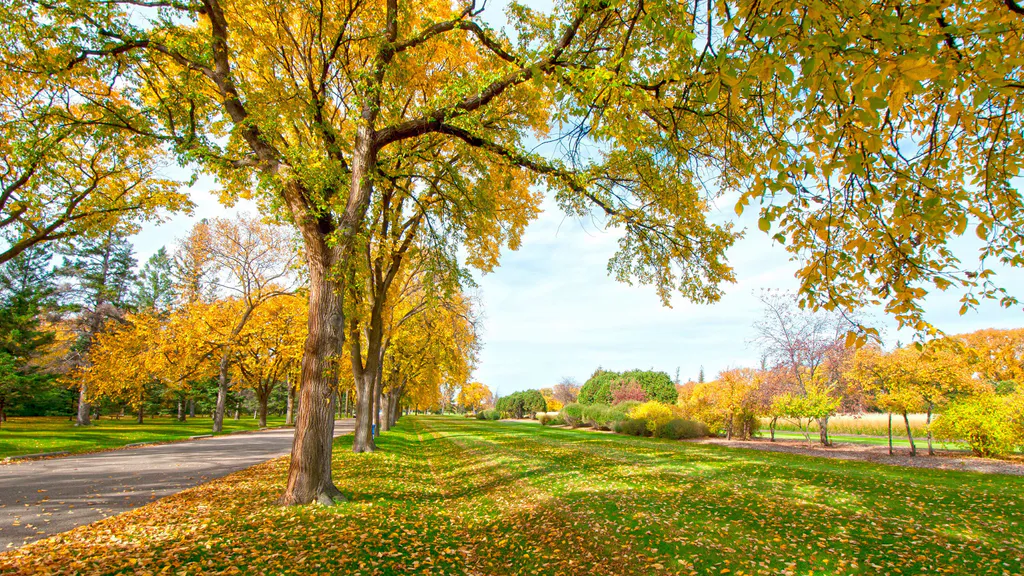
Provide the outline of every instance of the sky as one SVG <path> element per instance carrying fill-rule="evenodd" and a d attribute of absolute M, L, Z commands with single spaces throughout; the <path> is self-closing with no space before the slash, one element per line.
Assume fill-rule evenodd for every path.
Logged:
<path fill-rule="evenodd" d="M 702 366 L 708 378 L 727 368 L 758 365 L 760 356 L 752 324 L 763 314 L 758 297 L 761 289 L 797 290 L 796 266 L 784 249 L 758 230 L 750 209 L 741 219 L 734 216 L 732 200 L 723 198 L 709 217 L 718 220 L 730 219 L 745 229 L 745 235 L 728 251 L 728 261 L 735 270 L 737 282 L 724 285 L 724 297 L 713 305 L 697 305 L 676 297 L 669 308 L 663 306 L 653 287 L 619 283 L 607 273 L 607 262 L 615 252 L 618 232 L 599 229 L 592 221 L 566 217 L 548 200 L 540 217 L 527 228 L 520 251 L 504 251 L 499 269 L 485 275 L 476 274 L 476 294 L 480 302 L 482 348 L 473 377 L 503 395 L 519 390 L 552 386 L 567 376 L 583 383 L 597 367 L 619 371 L 636 368 L 662 370 L 674 378 L 677 369 L 682 380 L 695 379 Z M 141 264 L 161 246 L 172 246 L 199 218 L 257 213 L 255 204 L 244 202 L 230 209 L 221 205 L 213 192 L 218 187 L 213 179 L 202 176 L 190 190 L 196 209 L 192 215 L 177 215 L 160 224 L 147 224 L 135 238 L 136 256 Z M 961 333 L 988 327 L 1024 327 L 1024 311 L 985 304 L 979 310 L 960 317 L 956 293 L 938 293 L 926 299 L 927 318 L 948 333 Z M 871 315 L 874 324 L 883 328 L 887 344 L 910 341 L 912 333 L 896 331 L 894 323 L 876 310 Z M 1022 286 L 1024 271 L 1002 271 L 1004 286 Z"/>
<path fill-rule="evenodd" d="M 564 217 L 549 200 L 542 215 L 528 227 L 520 251 L 504 253 L 499 269 L 477 278 L 483 320 L 481 330 L 483 345 L 474 377 L 502 396 L 517 390 L 552 386 L 567 376 L 583 382 L 598 368 L 625 370 L 636 368 L 661 370 L 685 380 L 695 379 L 702 366 L 709 379 L 723 369 L 759 365 L 760 354 L 754 342 L 753 323 L 763 314 L 757 297 L 761 289 L 797 290 L 796 265 L 783 248 L 757 229 L 752 209 L 739 219 L 734 216 L 733 202 L 722 198 L 710 218 L 734 221 L 747 232 L 728 252 L 728 261 L 735 271 L 737 283 L 725 285 L 723 299 L 712 305 L 695 305 L 676 297 L 670 309 L 663 306 L 653 287 L 621 284 L 607 274 L 607 263 L 616 250 L 617 232 L 600 230 L 591 222 Z M 244 202 L 232 208 L 221 206 L 213 193 L 217 184 L 209 177 L 201 177 L 191 189 L 196 208 L 192 216 L 178 215 L 159 225 L 147 224 L 135 239 L 137 257 L 141 263 L 161 246 L 174 244 L 200 218 L 257 212 L 255 204 Z M 1024 311 L 1003 309 L 992 303 L 985 303 L 979 310 L 960 317 L 957 293 L 931 294 L 925 302 L 926 318 L 948 333 L 961 333 L 988 327 L 1024 327 Z M 899 340 L 909 343 L 913 333 L 896 331 L 894 323 L 878 311 L 868 311 L 889 345 Z M 484 17 L 497 29 L 504 26 L 504 1 L 489 1 Z M 1024 286 L 1024 271 L 1001 271 L 1003 286 Z M 548 2 L 538 0 L 527 3 L 543 10 Z"/>

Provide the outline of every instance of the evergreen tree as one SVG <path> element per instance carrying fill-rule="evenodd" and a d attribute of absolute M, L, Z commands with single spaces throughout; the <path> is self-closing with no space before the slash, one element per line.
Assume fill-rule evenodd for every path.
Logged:
<path fill-rule="evenodd" d="M 51 397 L 52 379 L 49 375 L 42 373 L 31 363 L 53 339 L 53 332 L 45 328 L 45 314 L 55 309 L 55 288 L 50 271 L 50 256 L 43 248 L 31 247 L 0 266 L 0 422 L 5 421 L 10 410 L 28 401 Z"/>
<path fill-rule="evenodd" d="M 70 281 L 66 295 L 73 310 L 77 312 L 74 325 L 79 337 L 72 352 L 78 358 L 71 360 L 76 363 L 84 363 L 94 338 L 101 331 L 108 320 L 119 318 L 130 303 L 132 287 L 135 281 L 134 269 L 136 264 L 131 243 L 123 232 L 112 229 L 102 236 L 84 239 L 65 252 L 66 258 L 58 271 L 59 275 Z M 90 425 L 89 405 L 86 385 L 81 382 L 79 390 L 79 403 L 77 425 Z"/>
<path fill-rule="evenodd" d="M 704 370 L 703 366 L 701 366 L 699 372 L 698 379 L 698 383 L 704 383 L 705 381 L 705 377 Z"/>
<path fill-rule="evenodd" d="M 175 296 L 174 292 L 173 263 L 165 248 L 161 247 L 154 255 L 149 258 L 140 271 L 136 283 L 134 299 L 135 306 L 141 310 L 153 310 L 159 313 L 167 313 L 173 305 Z"/>
<path fill-rule="evenodd" d="M 44 313 L 54 310 L 56 288 L 53 282 L 50 266 L 51 256 L 42 248 L 34 247 L 24 251 L 17 257 L 0 266 L 0 351 L 9 354 L 19 363 L 23 363 L 36 354 L 39 349 L 52 341 L 53 334 L 43 327 Z"/>

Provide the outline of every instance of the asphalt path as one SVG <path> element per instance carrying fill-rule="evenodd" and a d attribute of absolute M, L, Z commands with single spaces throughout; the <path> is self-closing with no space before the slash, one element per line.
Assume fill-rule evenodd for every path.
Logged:
<path fill-rule="evenodd" d="M 67 457 L 0 464 L 0 552 L 129 510 L 163 497 L 268 460 L 289 454 L 292 446 L 293 428 L 283 428 L 250 433 L 226 435 L 167 444 L 131 448 Z M 348 419 L 335 422 L 335 436 L 352 432 L 355 421 Z"/>

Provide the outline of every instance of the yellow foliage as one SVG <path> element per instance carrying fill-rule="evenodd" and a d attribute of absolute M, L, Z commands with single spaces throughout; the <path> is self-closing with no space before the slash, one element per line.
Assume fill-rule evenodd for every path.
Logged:
<path fill-rule="evenodd" d="M 653 433 L 673 419 L 678 417 L 678 408 L 655 401 L 649 401 L 636 406 L 628 412 L 629 418 L 644 420 L 649 431 Z"/>

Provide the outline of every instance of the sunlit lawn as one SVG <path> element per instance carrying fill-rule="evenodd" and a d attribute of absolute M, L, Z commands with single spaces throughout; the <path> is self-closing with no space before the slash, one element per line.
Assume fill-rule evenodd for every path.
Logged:
<path fill-rule="evenodd" d="M 528 424 L 431 417 L 405 417 L 397 429 L 381 436 L 379 453 L 355 455 L 348 450 L 352 436 L 341 437 L 336 443 L 335 480 L 352 501 L 336 507 L 279 508 L 274 502 L 284 486 L 287 460 L 277 460 L 168 498 L 132 512 L 0 555 L 0 573 L 213 573 L 237 571 L 255 574 L 807 574 L 1020 574 L 1024 568 L 1024 480 L 1016 477 L 904 468 L 543 427 Z"/>
<path fill-rule="evenodd" d="M 133 417 L 127 416 L 119 419 L 105 417 L 94 421 L 90 427 L 77 427 L 66 417 L 11 418 L 0 427 L 0 459 L 4 457 L 55 451 L 84 452 L 115 448 L 138 442 L 159 442 L 181 439 L 212 432 L 212 422 L 210 418 L 189 418 L 184 424 L 171 417 L 152 418 L 148 416 L 140 426 Z M 227 417 L 224 422 L 224 432 L 258 429 L 258 420 L 243 415 L 238 421 Z M 283 425 L 284 418 L 268 418 L 268 426 Z"/>

